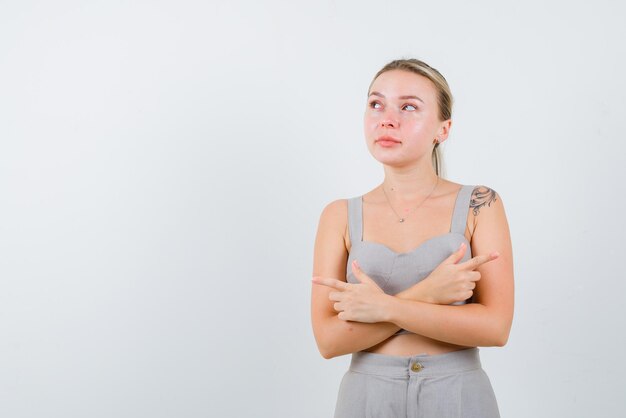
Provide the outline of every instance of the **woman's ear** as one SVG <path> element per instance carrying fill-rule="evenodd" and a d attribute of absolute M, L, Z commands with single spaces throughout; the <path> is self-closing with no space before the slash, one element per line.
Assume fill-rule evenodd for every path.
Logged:
<path fill-rule="evenodd" d="M 439 143 L 440 143 L 444 142 L 447 138 L 449 134 L 451 127 L 452 121 L 453 120 L 449 119 L 448 120 L 441 122 L 441 124 L 437 134 L 437 138 Z"/>

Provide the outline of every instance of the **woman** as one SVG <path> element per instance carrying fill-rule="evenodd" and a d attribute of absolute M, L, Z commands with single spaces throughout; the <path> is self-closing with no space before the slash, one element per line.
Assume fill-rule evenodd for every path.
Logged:
<path fill-rule="evenodd" d="M 458 184 L 441 178 L 439 145 L 447 139 L 451 126 L 452 97 L 445 78 L 436 70 L 417 59 L 392 61 L 379 71 L 370 85 L 364 123 L 366 143 L 372 156 L 384 166 L 383 183 L 361 196 L 333 201 L 321 213 L 315 245 L 312 297 L 312 325 L 318 347 L 324 359 L 352 353 L 350 367 L 341 381 L 334 418 L 355 417 L 451 417 L 484 418 L 499 417 L 498 406 L 489 380 L 480 365 L 478 346 L 502 346 L 507 342 L 513 316 L 513 266 L 510 236 L 502 199 L 489 187 Z"/>

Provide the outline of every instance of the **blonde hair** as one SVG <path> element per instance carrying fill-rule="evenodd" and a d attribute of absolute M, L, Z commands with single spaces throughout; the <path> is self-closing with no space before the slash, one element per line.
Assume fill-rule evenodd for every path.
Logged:
<path fill-rule="evenodd" d="M 439 71 L 420 60 L 416 59 L 398 59 L 390 62 L 377 72 L 369 86 L 368 93 L 373 83 L 382 73 L 393 70 L 401 70 L 411 72 L 428 78 L 434 85 L 438 93 L 438 100 L 439 118 L 441 122 L 450 119 L 452 115 L 453 98 L 447 81 Z M 442 155 L 439 149 L 440 142 L 437 142 L 433 148 L 431 160 L 437 176 L 443 177 L 443 162 Z"/>

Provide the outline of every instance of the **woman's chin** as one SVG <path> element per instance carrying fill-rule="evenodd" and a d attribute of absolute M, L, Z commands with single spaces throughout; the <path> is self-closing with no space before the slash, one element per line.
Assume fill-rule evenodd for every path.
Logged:
<path fill-rule="evenodd" d="M 383 155 L 373 153 L 372 155 L 375 160 L 382 164 L 387 166 L 398 167 L 403 167 L 411 163 L 401 156 Z"/>

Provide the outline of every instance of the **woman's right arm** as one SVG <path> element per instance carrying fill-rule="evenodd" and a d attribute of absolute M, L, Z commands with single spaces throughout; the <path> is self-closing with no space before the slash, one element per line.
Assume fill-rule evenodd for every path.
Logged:
<path fill-rule="evenodd" d="M 367 349 L 385 340 L 401 328 L 391 322 L 365 323 L 353 321 L 346 321 L 339 319 L 333 307 L 334 302 L 329 299 L 329 293 L 334 290 L 326 286 L 321 286 L 313 284 L 311 294 L 311 316 L 314 335 L 321 355 L 326 359 Z M 347 200 L 343 199 L 331 202 L 323 210 L 319 221 L 314 250 L 313 271 L 313 276 L 332 277 L 346 282 L 346 271 L 348 252 L 343 238 L 347 228 Z"/>

